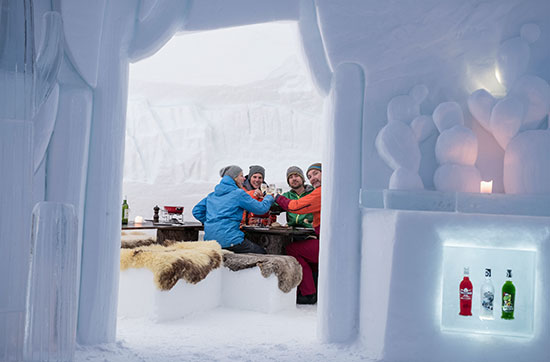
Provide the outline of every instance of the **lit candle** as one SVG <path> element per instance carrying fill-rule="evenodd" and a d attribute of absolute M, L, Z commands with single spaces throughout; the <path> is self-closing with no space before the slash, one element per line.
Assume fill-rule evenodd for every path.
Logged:
<path fill-rule="evenodd" d="M 140 224 L 143 223 L 144 220 L 142 216 L 136 216 L 134 220 L 135 225 L 136 224 Z"/>
<path fill-rule="evenodd" d="M 480 188 L 480 192 L 483 193 L 492 193 L 492 188 L 493 180 L 489 180 L 491 181 L 481 181 Z"/>

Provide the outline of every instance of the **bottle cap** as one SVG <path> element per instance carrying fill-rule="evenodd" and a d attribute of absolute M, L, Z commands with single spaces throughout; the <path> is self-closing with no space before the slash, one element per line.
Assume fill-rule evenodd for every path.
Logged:
<path fill-rule="evenodd" d="M 491 269 L 489 268 L 485 268 L 485 277 L 491 277 Z"/>
<path fill-rule="evenodd" d="M 469 267 L 464 267 L 464 273 L 465 275 L 469 275 Z"/>
<path fill-rule="evenodd" d="M 508 278 L 512 278 L 512 271 L 511 269 L 507 269 L 506 277 Z"/>

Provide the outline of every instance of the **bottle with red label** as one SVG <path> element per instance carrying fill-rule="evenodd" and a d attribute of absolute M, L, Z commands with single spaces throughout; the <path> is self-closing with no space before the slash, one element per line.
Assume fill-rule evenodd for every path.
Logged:
<path fill-rule="evenodd" d="M 463 279 L 460 284 L 459 289 L 460 307 L 460 311 L 459 315 L 466 316 L 471 316 L 473 288 L 472 283 L 469 278 L 469 267 L 464 267 L 464 275 Z"/>

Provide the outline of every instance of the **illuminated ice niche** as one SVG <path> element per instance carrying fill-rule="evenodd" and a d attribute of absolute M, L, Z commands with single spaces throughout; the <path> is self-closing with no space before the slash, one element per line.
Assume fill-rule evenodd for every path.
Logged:
<path fill-rule="evenodd" d="M 453 246 L 447 244 L 443 246 L 441 310 L 441 331 L 451 331 L 505 335 L 532 338 L 534 334 L 535 296 L 535 279 L 536 251 L 529 250 L 465 246 Z M 512 269 L 512 281 L 516 288 L 514 312 L 514 320 L 501 319 L 502 303 L 502 287 L 506 280 L 506 269 Z M 493 320 L 481 320 L 481 287 L 485 281 L 484 268 L 491 268 L 491 277 L 494 288 L 493 313 Z M 459 285 L 463 277 L 463 267 L 469 267 L 469 277 L 473 285 L 471 316 L 465 316 L 459 315 Z"/>

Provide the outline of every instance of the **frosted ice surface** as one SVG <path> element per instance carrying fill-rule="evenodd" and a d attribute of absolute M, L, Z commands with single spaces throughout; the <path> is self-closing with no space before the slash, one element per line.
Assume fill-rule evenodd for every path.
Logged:
<path fill-rule="evenodd" d="M 408 95 L 400 95 L 391 99 L 387 107 L 387 117 L 389 122 L 396 121 L 400 121 L 410 125 L 413 119 L 420 115 L 420 104 L 426 97 L 428 93 L 428 89 L 423 85 L 417 85 L 412 89 Z"/>
<path fill-rule="evenodd" d="M 47 12 L 42 17 L 44 24 L 43 36 L 38 53 L 36 63 L 36 72 L 35 107 L 37 112 L 50 94 L 57 83 L 57 78 L 63 57 L 63 33 L 62 22 L 60 14 L 56 12 Z"/>
<path fill-rule="evenodd" d="M 427 115 L 422 115 L 415 118 L 410 125 L 415 134 L 417 139 L 419 143 L 423 141 L 436 132 L 437 130 L 433 121 L 432 117 Z"/>
<path fill-rule="evenodd" d="M 505 150 L 508 144 L 508 143 L 517 133 L 520 129 L 525 112 L 524 104 L 517 97 L 507 97 L 497 102 L 491 114 L 490 125 L 490 129 L 493 135 L 499 144 Z"/>
<path fill-rule="evenodd" d="M 491 112 L 496 102 L 496 100 L 487 90 L 483 89 L 478 89 L 471 94 L 468 98 L 468 107 L 470 112 L 483 128 L 490 131 L 490 122 Z"/>
<path fill-rule="evenodd" d="M 539 39 L 541 32 L 540 27 L 536 24 L 526 24 L 521 27 L 520 32 L 521 38 L 523 38 L 526 42 L 531 43 L 533 43 Z"/>
<path fill-rule="evenodd" d="M 416 117 L 420 114 L 420 108 L 418 103 L 411 97 L 407 95 L 400 95 L 392 98 L 388 104 L 387 113 L 387 117 L 389 122 L 400 121 L 408 124 Z"/>
<path fill-rule="evenodd" d="M 74 357 L 76 340 L 77 306 L 78 291 L 77 284 L 77 218 L 72 205 L 49 202 L 40 202 L 35 207 L 33 213 L 33 224 L 31 264 L 28 286 L 28 301 L 26 313 L 26 321 L 24 351 L 25 361 L 71 361 Z"/>
<path fill-rule="evenodd" d="M 445 102 L 438 105 L 435 109 L 432 116 L 435 124 L 437 128 L 440 133 L 447 129 L 451 128 L 457 125 L 464 126 L 464 118 L 462 110 L 459 104 L 455 102 Z"/>
<path fill-rule="evenodd" d="M 401 167 L 409 169 L 416 172 L 419 170 L 421 155 L 415 135 L 412 129 L 406 124 L 399 121 L 395 121 L 387 124 L 379 133 L 375 141 L 377 150 L 380 156 L 391 168 L 395 170 Z"/>
<path fill-rule="evenodd" d="M 441 166 L 435 171 L 434 178 L 434 184 L 437 191 L 446 191 L 450 192 L 454 191 L 467 192 L 479 192 L 480 188 L 481 176 L 479 170 L 474 166 L 469 166 L 446 163 Z"/>
<path fill-rule="evenodd" d="M 550 131 L 546 130 L 524 131 L 511 140 L 505 152 L 504 161 L 504 185 L 506 193 L 516 194 L 527 193 L 550 193 Z"/>
<path fill-rule="evenodd" d="M 435 150 L 436 158 L 439 164 L 450 163 L 465 165 L 474 165 L 477 159 L 478 149 L 478 143 L 477 138 L 473 132 L 468 128 L 458 125 L 442 132 L 437 140 Z"/>
<path fill-rule="evenodd" d="M 526 108 L 522 126 L 522 130 L 534 129 L 540 126 L 541 122 L 550 111 L 550 85 L 543 79 L 536 76 L 527 75 L 522 77 L 514 84 L 508 95 L 517 97 L 524 103 Z"/>
<path fill-rule="evenodd" d="M 105 7 L 105 0 L 90 1 L 86 0 L 61 0 L 60 10 L 63 18 L 63 25 L 65 37 L 65 50 L 69 55 L 71 60 L 78 72 L 87 83 L 94 88 L 97 84 L 98 71 L 99 63 L 100 43 L 103 32 L 103 22 Z"/>
<path fill-rule="evenodd" d="M 37 170 L 45 155 L 55 124 L 57 114 L 59 95 L 59 86 L 56 84 L 46 100 L 42 105 L 33 119 L 34 127 L 34 170 Z"/>
<path fill-rule="evenodd" d="M 523 39 L 519 37 L 515 37 L 505 41 L 500 45 L 497 57 L 497 64 L 500 77 L 498 79 L 502 85 L 508 88 L 513 85 L 518 78 L 524 74 L 529 63 L 530 53 L 530 49 L 528 43 Z"/>
<path fill-rule="evenodd" d="M 398 168 L 391 175 L 388 188 L 394 190 L 417 190 L 424 189 L 423 183 L 418 173 L 412 171 L 406 168 Z"/>
<path fill-rule="evenodd" d="M 159 2 L 159 0 L 142 0 L 140 4 L 139 15 L 139 21 L 143 21 L 151 12 L 153 8 L 157 6 Z"/>

